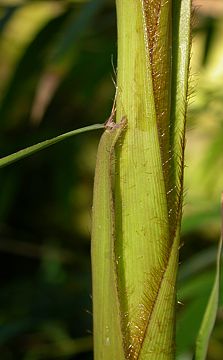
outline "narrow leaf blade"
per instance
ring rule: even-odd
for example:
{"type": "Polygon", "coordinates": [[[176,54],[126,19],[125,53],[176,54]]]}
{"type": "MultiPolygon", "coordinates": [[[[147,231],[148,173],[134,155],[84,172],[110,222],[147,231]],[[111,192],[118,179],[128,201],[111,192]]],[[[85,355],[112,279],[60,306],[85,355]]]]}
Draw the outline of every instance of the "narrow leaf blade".
{"type": "Polygon", "coordinates": [[[68,138],[81,133],[89,131],[94,130],[100,129],[104,127],[104,124],[96,124],[77,129],[60,135],[48,140],[46,140],[31,146],[9,155],[2,158],[0,158],[0,168],[4,167],[10,164],[20,160],[46,148],[51,146],[68,138]]]}
{"type": "MultiPolygon", "coordinates": [[[[220,278],[221,254],[222,250],[223,236],[223,219],[222,224],[221,237],[219,243],[216,262],[216,271],[215,278],[212,290],[209,299],[199,331],[196,343],[195,356],[195,360],[205,360],[207,355],[208,345],[209,341],[214,325],[216,318],[218,307],[219,298],[220,278]]],[[[223,218],[223,194],[222,196],[221,206],[222,210],[222,220],[223,218]]]]}

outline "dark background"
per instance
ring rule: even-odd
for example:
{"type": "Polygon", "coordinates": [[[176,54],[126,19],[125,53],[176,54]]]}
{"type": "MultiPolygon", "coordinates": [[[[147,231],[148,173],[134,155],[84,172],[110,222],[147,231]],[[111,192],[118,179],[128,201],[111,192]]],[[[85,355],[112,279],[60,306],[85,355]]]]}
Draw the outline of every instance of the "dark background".
{"type": "MultiPolygon", "coordinates": [[[[90,240],[92,191],[96,151],[100,130],[79,135],[8,167],[0,170],[0,346],[0,360],[75,359],[92,359],[92,340],[90,240]]],[[[0,133],[1,157],[24,147],[73,129],[96,123],[103,123],[109,115],[115,90],[114,86],[117,45],[115,1],[98,0],[86,1],[38,1],[0,0],[0,133]]],[[[192,358],[192,352],[197,332],[213,281],[216,247],[220,234],[220,194],[222,189],[223,96],[223,9],[220,1],[204,1],[203,7],[197,0],[193,23],[194,41],[192,51],[185,179],[185,201],[182,231],[182,243],[178,293],[179,301],[177,329],[177,360],[188,360],[192,358]]],[[[215,329],[210,343],[208,359],[219,360],[223,358],[223,313],[220,308],[215,329]]]]}

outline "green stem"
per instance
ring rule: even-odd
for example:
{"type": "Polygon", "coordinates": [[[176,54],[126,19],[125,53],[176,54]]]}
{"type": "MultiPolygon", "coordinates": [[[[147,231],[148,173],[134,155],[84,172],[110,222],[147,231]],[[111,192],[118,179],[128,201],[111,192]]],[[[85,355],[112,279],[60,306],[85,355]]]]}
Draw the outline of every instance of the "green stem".
{"type": "Polygon", "coordinates": [[[178,266],[178,253],[180,234],[182,187],[185,118],[190,40],[190,0],[178,1],[177,14],[174,18],[175,24],[172,23],[176,0],[133,1],[125,0],[116,0],[118,25],[118,72],[117,121],[126,115],[128,122],[128,127],[121,147],[117,149],[115,191],[115,226],[116,237],[115,250],[118,261],[117,274],[121,314],[122,333],[124,338],[125,359],[150,360],[161,359],[169,360],[174,358],[175,303],[176,293],[175,285],[178,266]],[[183,82],[184,86],[179,105],[172,101],[173,93],[183,82]],[[173,43],[172,27],[176,30],[178,49],[173,43]],[[177,63],[172,74],[172,63],[177,63]],[[183,115],[179,116],[178,105],[183,115]],[[183,28],[178,27],[185,21],[183,28]],[[182,31],[186,32],[184,38],[182,31]]]}

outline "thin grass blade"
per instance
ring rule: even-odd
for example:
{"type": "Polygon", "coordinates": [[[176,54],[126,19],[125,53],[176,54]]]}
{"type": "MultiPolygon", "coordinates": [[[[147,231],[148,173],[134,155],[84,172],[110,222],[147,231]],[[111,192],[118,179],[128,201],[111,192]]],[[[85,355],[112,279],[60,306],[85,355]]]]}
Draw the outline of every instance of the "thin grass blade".
{"type": "Polygon", "coordinates": [[[218,307],[219,300],[220,278],[221,257],[223,238],[223,193],[222,195],[221,204],[222,220],[221,233],[221,237],[219,243],[216,262],[216,270],[214,283],[206,309],[204,315],[199,331],[196,343],[195,356],[195,360],[205,360],[207,355],[209,340],[215,323],[218,307]]]}
{"type": "Polygon", "coordinates": [[[75,135],[89,131],[100,129],[104,128],[104,124],[96,124],[77,129],[60,135],[48,140],[43,141],[39,143],[28,147],[10,155],[4,157],[0,159],[0,168],[4,167],[20,160],[31,155],[36,153],[57,143],[67,139],[75,135]]]}

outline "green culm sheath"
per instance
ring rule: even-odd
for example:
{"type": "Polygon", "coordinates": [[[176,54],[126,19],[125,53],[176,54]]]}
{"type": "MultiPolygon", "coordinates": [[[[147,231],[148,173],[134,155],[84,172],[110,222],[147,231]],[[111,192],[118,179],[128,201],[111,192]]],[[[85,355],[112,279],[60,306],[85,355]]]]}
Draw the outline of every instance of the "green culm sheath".
{"type": "Polygon", "coordinates": [[[93,294],[94,334],[100,334],[100,336],[94,336],[94,353],[95,359],[118,360],[124,359],[124,355],[122,343],[122,336],[120,318],[120,313],[116,275],[117,260],[115,252],[115,236],[114,207],[112,185],[114,158],[114,152],[116,144],[118,145],[126,126],[126,120],[124,117],[118,125],[112,122],[112,116],[105,126],[106,128],[101,138],[98,149],[95,174],[93,200],[92,221],[92,242],[91,246],[92,260],[93,294]]]}
{"type": "Polygon", "coordinates": [[[93,306],[94,330],[94,352],[95,360],[173,360],[175,356],[176,279],[178,267],[178,252],[180,244],[180,228],[182,208],[185,123],[186,116],[189,62],[191,1],[187,0],[140,0],[116,0],[118,32],[117,119],[127,118],[128,125],[124,134],[121,126],[104,132],[99,145],[94,188],[92,238],[93,306]],[[112,157],[115,149],[115,172],[111,170],[113,166],[112,157]],[[112,192],[112,180],[115,184],[112,192]]]}
{"type": "MultiPolygon", "coordinates": [[[[180,230],[182,211],[185,134],[188,93],[188,83],[191,35],[191,0],[116,0],[118,32],[118,63],[116,96],[111,116],[105,124],[97,124],[74,130],[23,149],[13,154],[0,158],[0,168],[8,165],[75,135],[97,129],[104,129],[98,148],[95,174],[93,198],[91,255],[92,259],[93,294],[94,360],[175,360],[176,286],[180,240],[180,230]],[[114,123],[115,112],[117,118],[120,122],[114,123]]],[[[222,240],[221,236],[217,257],[216,274],[212,290],[198,335],[195,351],[195,360],[206,360],[208,344],[217,314],[219,297],[220,267],[222,240]]],[[[98,7],[102,0],[89,2],[86,20],[98,7]]],[[[75,27],[82,26],[78,21],[75,27]]],[[[84,18],[81,12],[81,23],[84,18]]]]}

